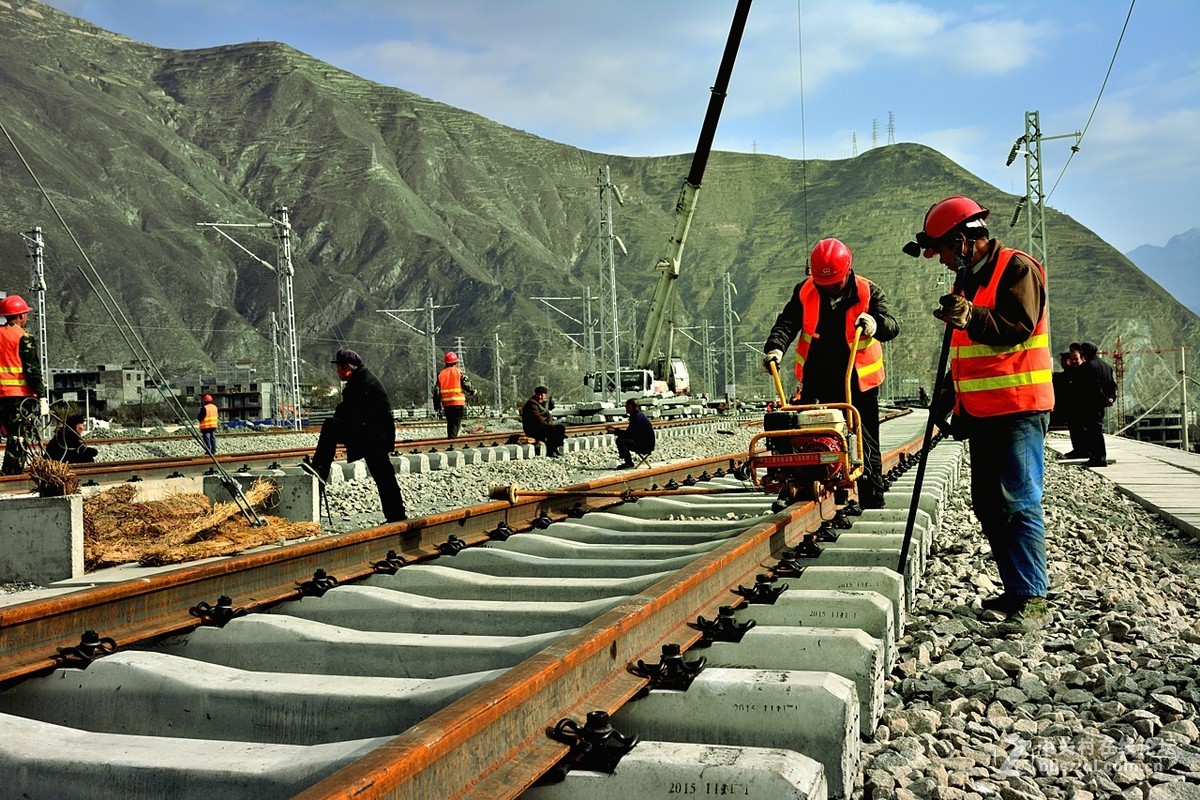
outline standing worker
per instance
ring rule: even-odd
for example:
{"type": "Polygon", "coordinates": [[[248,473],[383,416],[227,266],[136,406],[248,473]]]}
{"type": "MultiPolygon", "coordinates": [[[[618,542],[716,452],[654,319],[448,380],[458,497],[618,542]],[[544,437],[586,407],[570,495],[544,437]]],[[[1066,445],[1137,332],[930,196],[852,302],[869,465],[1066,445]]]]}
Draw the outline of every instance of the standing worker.
{"type": "Polygon", "coordinates": [[[337,445],[344,444],[348,463],[364,458],[368,470],[376,484],[386,522],[403,521],[407,519],[403,498],[390,457],[395,447],[396,431],[389,398],[381,382],[366,368],[360,355],[350,350],[339,350],[331,363],[335,364],[339,379],[345,382],[342,392],[342,400],[335,409],[333,415],[323,422],[314,454],[310,460],[306,458],[304,466],[325,484],[328,480],[337,445]]]}
{"type": "Polygon", "coordinates": [[[1115,403],[1117,390],[1112,368],[1098,356],[1098,346],[1089,340],[1079,344],[1078,351],[1081,363],[1075,373],[1075,405],[1074,412],[1078,421],[1082,455],[1087,457],[1086,467],[1094,468],[1108,466],[1106,446],[1103,428],[1106,409],[1115,403]]]}
{"type": "Polygon", "coordinates": [[[884,486],[879,439],[878,387],[884,382],[882,343],[894,339],[899,333],[899,324],[889,311],[884,293],[877,285],[853,272],[851,250],[835,237],[818,241],[810,257],[811,277],[798,283],[767,338],[763,363],[769,373],[772,361],[778,367],[789,344],[796,337],[794,374],[800,383],[799,404],[849,402],[859,413],[862,423],[864,470],[858,484],[859,503],[865,508],[881,508],[884,504],[884,486]],[[854,356],[850,398],[845,397],[846,376],[857,326],[862,329],[854,356]]]}
{"type": "Polygon", "coordinates": [[[19,474],[24,471],[28,454],[20,429],[24,420],[32,414],[32,405],[24,405],[31,399],[37,399],[38,413],[45,418],[49,413],[36,339],[25,330],[31,308],[20,296],[11,294],[0,299],[0,316],[7,317],[7,325],[0,326],[0,423],[7,435],[5,454],[0,474],[19,474]]]}
{"type": "Polygon", "coordinates": [[[206,453],[210,455],[215,455],[217,451],[216,442],[216,432],[219,422],[218,408],[215,404],[211,395],[205,394],[202,399],[202,403],[197,416],[198,426],[202,436],[202,443],[206,453]]]}
{"type": "Polygon", "coordinates": [[[933,399],[932,418],[958,438],[969,440],[972,505],[997,564],[1004,591],[1000,596],[983,599],[982,608],[1003,613],[1019,632],[1041,626],[1048,620],[1044,509],[1044,443],[1054,402],[1045,270],[1035,259],[990,237],[986,224],[989,211],[965,196],[952,196],[933,205],[925,216],[923,228],[903,250],[911,256],[935,257],[956,275],[951,293],[942,297],[934,315],[950,329],[950,382],[941,381],[946,390],[933,399]],[[944,421],[951,410],[954,418],[948,427],[944,421]]]}
{"type": "Polygon", "coordinates": [[[459,357],[453,350],[444,355],[444,367],[437,376],[437,385],[434,389],[434,409],[440,409],[444,414],[446,422],[447,438],[457,438],[465,411],[467,397],[475,397],[476,391],[471,387],[469,377],[458,367],[459,357]]]}

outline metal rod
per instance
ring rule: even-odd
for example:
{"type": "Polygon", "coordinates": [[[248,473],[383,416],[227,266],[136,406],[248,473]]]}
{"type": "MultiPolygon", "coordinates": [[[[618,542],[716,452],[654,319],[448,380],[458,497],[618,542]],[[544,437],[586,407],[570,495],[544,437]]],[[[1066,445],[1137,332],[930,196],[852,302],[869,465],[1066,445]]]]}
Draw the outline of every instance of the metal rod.
{"type": "Polygon", "coordinates": [[[906,574],[909,549],[913,532],[925,470],[933,436],[933,430],[935,425],[934,408],[942,386],[947,367],[952,334],[954,329],[947,325],[944,335],[928,413],[928,419],[921,451],[902,545],[897,570],[902,576],[906,574]]]}
{"type": "Polygon", "coordinates": [[[537,497],[611,497],[615,498],[693,495],[712,495],[759,492],[756,487],[733,487],[718,489],[696,489],[692,487],[683,487],[676,489],[638,489],[614,490],[529,490],[520,488],[517,484],[493,486],[489,491],[489,498],[496,500],[506,500],[513,504],[519,500],[537,497]]]}

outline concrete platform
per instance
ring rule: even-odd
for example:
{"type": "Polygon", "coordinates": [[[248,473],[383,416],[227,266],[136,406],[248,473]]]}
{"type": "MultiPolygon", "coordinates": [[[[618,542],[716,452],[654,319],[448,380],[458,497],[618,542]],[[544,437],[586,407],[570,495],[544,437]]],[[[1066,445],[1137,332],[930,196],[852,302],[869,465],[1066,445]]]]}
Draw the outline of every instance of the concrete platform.
{"type": "Polygon", "coordinates": [[[26,680],[0,695],[0,714],[12,714],[92,732],[156,736],[168,731],[174,737],[209,740],[252,741],[274,744],[309,745],[396,735],[469,692],[498,677],[503,671],[497,670],[426,679],[333,676],[242,670],[155,652],[122,651],[96,661],[84,669],[62,670],[51,676],[26,680]]]}
{"type": "Polygon", "coordinates": [[[739,643],[717,642],[684,655],[687,662],[701,656],[707,659],[707,668],[769,669],[774,670],[828,671],[854,682],[859,702],[860,734],[865,737],[871,736],[882,715],[884,702],[885,650],[882,642],[855,628],[798,628],[778,626],[756,626],[747,632],[739,643]]]}
{"type": "Polygon", "coordinates": [[[213,800],[217,798],[269,798],[293,795],[386,742],[389,737],[310,746],[276,745],[239,741],[197,741],[183,738],[93,733],[14,716],[0,715],[0,727],[6,734],[0,738],[0,769],[5,775],[5,796],[67,800],[94,800],[99,797],[128,798],[159,797],[177,800],[213,800]]]}
{"type": "Polygon", "coordinates": [[[859,703],[853,682],[827,672],[723,669],[705,669],[686,691],[654,690],[645,697],[625,705],[611,717],[611,725],[621,732],[655,740],[793,749],[822,764],[832,797],[848,797],[853,788],[859,759],[859,703]]]}
{"type": "Polygon", "coordinates": [[[524,636],[569,629],[584,625],[628,598],[617,596],[582,602],[514,602],[431,598],[367,586],[338,586],[319,597],[308,597],[273,606],[265,612],[363,631],[471,636],[524,636]]]}
{"type": "Polygon", "coordinates": [[[435,564],[412,564],[391,575],[374,575],[357,584],[445,599],[476,599],[503,602],[537,602],[542,601],[581,602],[610,597],[634,595],[661,579],[656,575],[614,579],[515,577],[500,577],[452,569],[435,564]]]}
{"type": "Polygon", "coordinates": [[[726,797],[759,800],[824,800],[828,795],[823,771],[819,763],[792,750],[650,741],[641,741],[624,756],[611,775],[592,771],[571,771],[561,783],[529,789],[521,795],[522,800],[640,800],[644,798],[726,797]]]}
{"type": "Polygon", "coordinates": [[[508,668],[539,652],[568,634],[566,630],[520,637],[437,635],[359,631],[281,615],[258,614],[230,621],[224,628],[201,627],[186,635],[170,637],[144,649],[246,670],[285,671],[294,673],[405,678],[437,678],[456,674],[508,668]]]}
{"type": "Polygon", "coordinates": [[[808,627],[820,629],[837,628],[856,628],[883,642],[886,667],[890,670],[895,658],[896,634],[893,625],[894,614],[890,601],[876,592],[825,590],[791,590],[781,595],[772,605],[758,604],[750,605],[736,611],[735,616],[741,623],[753,619],[758,626],[808,627]]]}
{"type": "MultiPolygon", "coordinates": [[[[1113,483],[1117,489],[1172,525],[1200,540],[1200,455],[1158,445],[1106,434],[1105,439],[1107,454],[1112,463],[1102,468],[1076,467],[1089,470],[1113,483]]],[[[1070,441],[1060,434],[1052,434],[1047,440],[1047,447],[1060,455],[1070,451],[1070,441]]]]}

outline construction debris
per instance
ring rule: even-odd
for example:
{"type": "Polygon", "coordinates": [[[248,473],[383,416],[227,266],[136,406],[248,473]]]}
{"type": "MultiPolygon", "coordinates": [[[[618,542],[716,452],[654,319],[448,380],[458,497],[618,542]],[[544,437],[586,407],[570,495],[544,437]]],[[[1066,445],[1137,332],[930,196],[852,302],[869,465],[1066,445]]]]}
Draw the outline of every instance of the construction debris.
{"type": "Polygon", "coordinates": [[[37,494],[42,497],[56,497],[74,494],[79,491],[79,482],[75,473],[67,463],[39,457],[35,457],[30,461],[29,472],[37,494]]]}
{"type": "MultiPolygon", "coordinates": [[[[135,502],[136,486],[122,485],[86,498],[83,503],[85,568],[89,571],[104,567],[133,562],[154,566],[234,554],[259,546],[319,535],[319,525],[312,522],[292,522],[278,517],[259,515],[266,525],[253,526],[245,517],[235,502],[213,504],[202,494],[181,493],[162,500],[135,502]]],[[[271,507],[277,500],[278,486],[270,479],[259,479],[245,493],[245,498],[256,510],[271,507]]]]}

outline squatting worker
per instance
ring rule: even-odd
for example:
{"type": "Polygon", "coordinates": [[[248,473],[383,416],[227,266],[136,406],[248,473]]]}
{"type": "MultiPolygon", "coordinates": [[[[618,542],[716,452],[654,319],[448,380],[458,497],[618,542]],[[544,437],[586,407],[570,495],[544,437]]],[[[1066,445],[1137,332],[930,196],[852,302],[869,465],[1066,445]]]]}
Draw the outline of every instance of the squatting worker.
{"type": "Polygon", "coordinates": [[[548,388],[544,386],[536,386],[533,394],[524,404],[521,411],[522,430],[526,436],[545,443],[548,457],[561,457],[566,431],[566,424],[554,423],[552,414],[553,402],[550,398],[548,388]]]}
{"type": "Polygon", "coordinates": [[[34,402],[41,417],[49,414],[36,339],[25,330],[31,308],[19,295],[10,294],[0,299],[0,316],[7,318],[7,325],[0,326],[0,423],[7,435],[5,454],[0,474],[19,474],[24,471],[28,452],[19,431],[22,418],[32,413],[34,402]]]}
{"type": "Polygon", "coordinates": [[[468,376],[458,367],[459,361],[458,354],[452,351],[444,355],[444,367],[437,376],[437,385],[434,389],[434,407],[442,411],[446,420],[447,438],[454,438],[458,436],[462,420],[465,414],[467,397],[473,397],[476,392],[471,386],[468,376]]]}
{"type": "Polygon", "coordinates": [[[85,417],[81,414],[72,414],[66,418],[65,423],[59,426],[51,440],[46,447],[48,459],[69,463],[94,463],[98,454],[98,450],[85,444],[82,437],[85,429],[85,417]]]}
{"type": "Polygon", "coordinates": [[[635,466],[631,454],[636,453],[640,456],[647,456],[654,451],[656,444],[656,435],[653,426],[636,398],[628,398],[624,404],[629,423],[623,429],[616,426],[607,426],[607,432],[614,434],[620,460],[615,469],[629,469],[635,466]]]}
{"type": "Polygon", "coordinates": [[[402,493],[389,457],[395,447],[395,425],[388,395],[378,378],[366,368],[359,354],[351,350],[338,350],[333,361],[340,380],[344,382],[341,401],[334,410],[333,416],[323,422],[314,454],[305,465],[325,483],[328,479],[337,444],[345,444],[347,462],[364,459],[368,470],[376,484],[386,522],[402,521],[407,519],[402,493]]]}
{"type": "Polygon", "coordinates": [[[1045,270],[1034,258],[989,236],[986,221],[989,211],[968,197],[952,196],[933,205],[925,216],[923,228],[903,250],[913,256],[935,257],[956,275],[951,294],[942,297],[935,316],[951,328],[950,377],[931,410],[934,420],[943,421],[952,410],[951,434],[969,440],[973,508],[992,550],[1004,588],[1003,594],[982,600],[982,608],[1006,613],[1011,621],[1027,628],[1043,624],[1048,615],[1045,597],[1048,589],[1042,500],[1044,479],[1044,443],[1054,402],[1045,270]]]}
{"type": "Polygon", "coordinates": [[[853,272],[851,250],[835,237],[818,241],[810,256],[811,276],[796,285],[787,303],[778,316],[764,346],[764,368],[770,371],[770,363],[779,364],[789,343],[796,338],[794,373],[800,384],[799,404],[850,402],[861,416],[864,459],[864,472],[858,484],[859,502],[865,509],[884,506],[884,487],[879,440],[878,387],[884,382],[882,343],[896,338],[900,327],[889,311],[884,293],[877,285],[853,272]],[[856,327],[862,328],[853,362],[850,399],[845,398],[845,379],[856,327]]]}
{"type": "Polygon", "coordinates": [[[219,422],[219,413],[211,395],[205,394],[202,399],[202,404],[197,415],[198,427],[202,437],[202,443],[206,453],[210,455],[217,453],[216,434],[219,422]]]}

